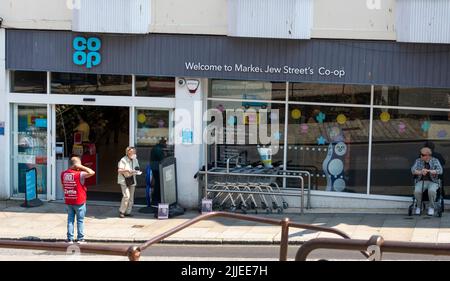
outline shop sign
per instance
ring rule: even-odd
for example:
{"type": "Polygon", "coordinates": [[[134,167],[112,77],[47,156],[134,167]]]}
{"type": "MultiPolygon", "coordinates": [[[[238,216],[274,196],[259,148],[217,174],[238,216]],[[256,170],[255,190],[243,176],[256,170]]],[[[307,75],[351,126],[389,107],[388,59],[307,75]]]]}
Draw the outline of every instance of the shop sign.
{"type": "Polygon", "coordinates": [[[31,168],[26,171],[25,176],[26,189],[25,194],[25,202],[20,206],[23,207],[37,207],[43,205],[42,201],[38,199],[37,178],[37,169],[35,168],[31,168]]]}
{"type": "Polygon", "coordinates": [[[190,79],[186,81],[186,85],[190,93],[192,94],[196,93],[197,90],[200,84],[199,80],[196,80],[190,79]]]}
{"type": "Polygon", "coordinates": [[[5,133],[5,129],[4,131],[5,126],[5,122],[0,122],[0,134],[2,137],[5,133]]]}
{"type": "Polygon", "coordinates": [[[47,128],[47,119],[43,118],[36,118],[35,121],[35,126],[38,128],[47,128]]]}
{"type": "Polygon", "coordinates": [[[182,128],[182,144],[192,144],[193,142],[193,133],[192,129],[188,128],[184,128],[183,130],[182,128]]]}
{"type": "Polygon", "coordinates": [[[101,53],[100,55],[101,42],[99,38],[95,37],[86,38],[81,36],[78,36],[73,39],[73,48],[75,51],[73,54],[73,63],[80,66],[85,66],[89,69],[100,64],[101,62],[101,53]]]}
{"type": "Polygon", "coordinates": [[[202,214],[208,213],[212,212],[212,200],[210,199],[202,199],[202,214]]]}
{"type": "Polygon", "coordinates": [[[161,203],[159,203],[158,206],[158,219],[168,219],[169,213],[169,204],[161,203]]]}
{"type": "Polygon", "coordinates": [[[37,198],[37,192],[36,194],[37,186],[37,172],[36,168],[32,168],[26,172],[26,200],[28,201],[37,198]]]}
{"type": "Polygon", "coordinates": [[[280,74],[307,76],[319,75],[320,76],[343,78],[346,74],[346,73],[343,67],[334,67],[320,66],[316,67],[308,66],[286,65],[277,66],[271,65],[266,65],[242,64],[238,63],[232,64],[203,64],[200,62],[185,62],[185,69],[189,70],[207,72],[223,72],[246,73],[280,74]]]}

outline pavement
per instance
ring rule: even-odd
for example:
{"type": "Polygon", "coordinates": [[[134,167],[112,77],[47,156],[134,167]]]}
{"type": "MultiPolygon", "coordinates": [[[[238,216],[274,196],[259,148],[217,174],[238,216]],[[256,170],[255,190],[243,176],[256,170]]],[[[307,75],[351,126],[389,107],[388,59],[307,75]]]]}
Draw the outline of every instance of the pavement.
{"type": "MultiPolygon", "coordinates": [[[[280,214],[258,214],[257,216],[279,219],[289,217],[291,221],[336,228],[348,234],[353,239],[368,239],[373,235],[381,235],[385,240],[450,243],[450,211],[443,213],[442,217],[430,217],[425,215],[407,217],[407,210],[392,209],[374,210],[314,209],[308,210],[302,215],[295,209],[288,213],[280,214]]],[[[137,207],[133,209],[134,218],[118,218],[118,206],[88,202],[87,213],[85,221],[85,237],[88,242],[120,242],[139,243],[150,239],[199,215],[197,211],[188,211],[184,215],[164,220],[158,220],[151,214],[139,213],[137,207]]],[[[45,202],[43,206],[32,208],[26,208],[20,207],[21,201],[9,200],[0,202],[0,239],[18,239],[52,241],[61,241],[66,239],[66,225],[67,217],[64,204],[56,202],[45,202]]],[[[281,227],[258,223],[220,218],[215,218],[199,222],[165,239],[162,243],[207,244],[279,244],[281,235],[281,227]]],[[[289,244],[300,244],[310,239],[317,238],[328,238],[339,237],[335,234],[290,228],[289,239],[289,244]]]]}

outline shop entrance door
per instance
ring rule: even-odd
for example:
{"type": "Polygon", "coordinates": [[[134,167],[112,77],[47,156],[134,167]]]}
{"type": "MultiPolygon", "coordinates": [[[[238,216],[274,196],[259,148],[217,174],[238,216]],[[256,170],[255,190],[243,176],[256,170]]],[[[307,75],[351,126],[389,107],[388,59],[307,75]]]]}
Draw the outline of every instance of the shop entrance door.
{"type": "Polygon", "coordinates": [[[122,197],[121,189],[117,182],[117,163],[125,154],[125,148],[131,144],[136,147],[139,164],[143,174],[137,177],[137,184],[135,192],[135,204],[146,205],[146,182],[145,171],[150,162],[152,152],[154,148],[153,154],[163,157],[174,156],[173,135],[173,109],[121,107],[116,106],[70,105],[55,105],[55,164],[54,185],[55,195],[54,199],[59,200],[63,199],[62,189],[59,178],[60,173],[69,166],[69,160],[72,155],[80,155],[84,163],[91,166],[96,172],[96,176],[87,181],[88,189],[88,200],[99,201],[108,201],[119,202],[122,197]],[[165,142],[161,140],[166,140],[166,145],[157,145],[165,142]]]}
{"type": "Polygon", "coordinates": [[[13,198],[25,198],[26,186],[26,171],[32,168],[36,168],[37,177],[36,184],[37,194],[40,199],[46,200],[52,197],[51,190],[52,183],[51,178],[51,161],[47,160],[51,158],[50,149],[49,136],[51,132],[51,113],[50,108],[46,105],[40,105],[12,104],[11,154],[11,193],[13,198]]]}
{"type": "Polygon", "coordinates": [[[125,154],[125,148],[130,144],[130,107],[71,105],[56,105],[55,109],[56,113],[56,130],[55,143],[56,167],[55,171],[56,181],[56,200],[63,200],[63,195],[59,176],[70,164],[70,157],[76,155],[81,158],[83,165],[90,167],[96,172],[96,175],[86,180],[86,184],[88,188],[88,200],[99,201],[120,201],[122,197],[120,186],[117,183],[117,163],[125,154]]]}

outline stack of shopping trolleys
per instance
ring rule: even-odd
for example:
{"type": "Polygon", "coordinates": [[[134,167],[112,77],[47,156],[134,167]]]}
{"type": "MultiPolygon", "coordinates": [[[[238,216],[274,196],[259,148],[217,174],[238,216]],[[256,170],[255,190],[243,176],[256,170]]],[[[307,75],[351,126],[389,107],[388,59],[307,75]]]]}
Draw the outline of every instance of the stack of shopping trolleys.
{"type": "Polygon", "coordinates": [[[281,213],[289,207],[283,196],[280,188],[276,181],[280,168],[265,168],[261,166],[255,167],[251,166],[241,167],[238,166],[228,170],[221,168],[213,168],[207,172],[213,172],[208,174],[208,188],[207,197],[213,200],[213,208],[220,210],[228,210],[233,212],[239,210],[246,214],[249,209],[257,213],[259,208],[268,213],[276,212],[281,213]]]}

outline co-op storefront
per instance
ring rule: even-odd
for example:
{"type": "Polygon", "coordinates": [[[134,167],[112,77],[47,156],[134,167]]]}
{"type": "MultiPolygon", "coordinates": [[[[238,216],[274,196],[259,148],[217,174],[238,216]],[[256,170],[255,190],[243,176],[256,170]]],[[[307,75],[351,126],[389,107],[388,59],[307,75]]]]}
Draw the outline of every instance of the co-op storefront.
{"type": "MultiPolygon", "coordinates": [[[[202,195],[194,175],[205,163],[223,165],[232,154],[245,155],[244,164],[254,164],[261,160],[257,150],[265,145],[257,143],[207,145],[200,142],[206,124],[202,118],[202,111],[213,109],[223,115],[224,125],[230,121],[227,110],[267,110],[270,122],[280,125],[274,135],[278,143],[271,161],[290,169],[301,169],[307,166],[313,167],[314,186],[311,203],[313,207],[387,207],[406,206],[411,192],[411,179],[409,168],[418,154],[418,150],[425,141],[433,141],[438,152],[447,157],[450,144],[449,100],[450,92],[450,45],[410,44],[380,41],[334,40],[289,40],[234,38],[221,36],[169,35],[156,34],[131,35],[85,34],[61,31],[6,30],[7,95],[1,98],[9,104],[4,136],[10,140],[6,150],[11,158],[5,173],[9,183],[7,194],[13,198],[23,197],[23,171],[31,167],[39,167],[41,187],[39,192],[44,199],[53,200],[57,198],[59,161],[73,152],[75,141],[66,121],[59,120],[73,109],[71,120],[81,112],[89,112],[88,120],[98,142],[83,148],[95,156],[102,182],[102,175],[115,173],[114,166],[125,145],[135,145],[143,162],[148,161],[150,150],[162,137],[169,140],[169,150],[177,159],[178,196],[181,205],[195,207],[202,195]],[[100,133],[110,131],[118,121],[124,129],[118,132],[119,144],[114,147],[115,155],[102,146],[105,136],[100,133]],[[103,117],[96,121],[99,111],[103,117]],[[121,112],[108,110],[122,108],[121,112]]],[[[97,190],[115,188],[114,182],[98,184],[97,190]]],[[[247,127],[261,118],[258,114],[256,118],[249,117],[243,122],[247,127]]],[[[290,198],[290,206],[299,206],[298,200],[290,198]]]]}

